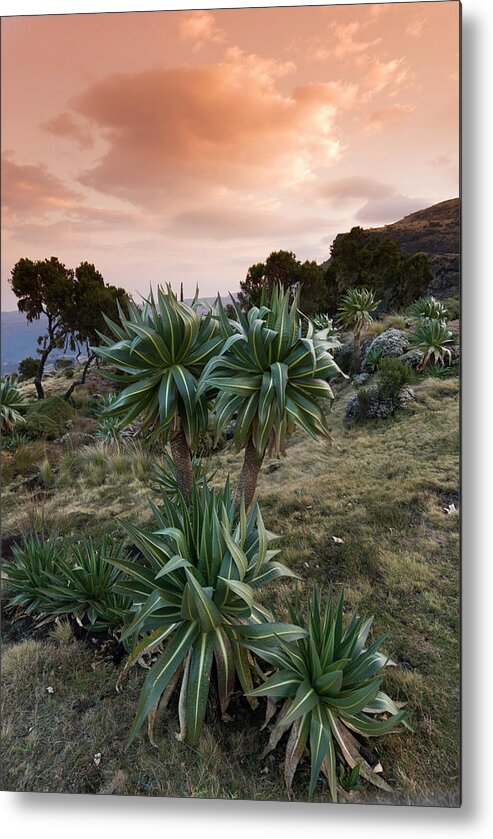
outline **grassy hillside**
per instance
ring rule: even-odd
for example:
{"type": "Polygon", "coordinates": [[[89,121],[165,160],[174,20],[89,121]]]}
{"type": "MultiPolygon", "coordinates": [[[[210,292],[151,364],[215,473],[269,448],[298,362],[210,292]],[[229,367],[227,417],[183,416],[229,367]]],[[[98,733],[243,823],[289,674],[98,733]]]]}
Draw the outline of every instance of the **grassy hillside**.
{"type": "MultiPolygon", "coordinates": [[[[394,791],[390,795],[364,787],[352,800],[457,806],[459,798],[459,548],[458,501],[458,378],[426,378],[416,384],[416,401],[393,418],[349,426],[343,421],[345,404],[353,388],[348,384],[337,385],[335,406],[331,416],[332,444],[316,443],[300,433],[291,439],[286,459],[265,462],[258,486],[267,527],[282,536],[283,561],[302,576],[301,589],[306,590],[316,581],[344,590],[349,604],[375,614],[374,636],[389,633],[383,647],[399,665],[388,669],[384,687],[396,700],[408,703],[414,732],[389,735],[370,745],[394,791]]],[[[126,753],[122,750],[146,671],[136,667],[121,693],[114,692],[122,661],[114,644],[95,644],[65,624],[37,628],[26,618],[15,621],[3,611],[3,789],[20,790],[265,799],[285,799],[281,775],[282,745],[266,759],[259,759],[267,734],[259,731],[265,708],[252,713],[239,693],[222,723],[211,705],[200,743],[195,750],[176,741],[177,709],[173,704],[158,726],[158,749],[152,747],[143,732],[126,753]]],[[[33,442],[1,455],[4,473],[3,546],[6,555],[12,542],[33,528],[56,532],[63,538],[119,533],[119,516],[143,523],[149,520],[149,476],[159,455],[135,443],[107,448],[86,436],[94,431],[93,409],[105,387],[93,372],[87,385],[74,393],[76,411],[64,442],[33,442]]],[[[241,459],[228,444],[210,457],[214,485],[222,485],[229,470],[235,479],[241,459]]],[[[267,589],[265,604],[283,609],[283,599],[297,584],[288,582],[267,589]]],[[[307,799],[310,761],[305,759],[294,781],[294,798],[307,799]]],[[[51,394],[65,387],[66,380],[52,377],[46,385],[51,394]]],[[[323,781],[318,782],[316,800],[329,800],[323,781]]]]}

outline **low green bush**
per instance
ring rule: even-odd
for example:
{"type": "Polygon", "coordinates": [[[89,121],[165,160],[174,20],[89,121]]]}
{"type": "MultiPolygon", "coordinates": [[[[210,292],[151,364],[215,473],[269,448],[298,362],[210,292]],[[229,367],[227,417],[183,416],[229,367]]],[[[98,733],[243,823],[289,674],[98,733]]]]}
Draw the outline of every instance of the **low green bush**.
{"type": "Polygon", "coordinates": [[[401,388],[416,381],[416,377],[412,368],[402,362],[398,358],[386,357],[380,361],[378,366],[379,378],[379,393],[385,398],[398,399],[401,388]]]}
{"type": "Polygon", "coordinates": [[[42,414],[49,417],[56,422],[63,423],[69,420],[73,415],[73,408],[69,403],[59,396],[51,396],[35,402],[28,406],[28,414],[42,414]]]}
{"type": "Polygon", "coordinates": [[[368,389],[364,387],[362,387],[357,390],[357,396],[356,409],[354,418],[357,422],[361,422],[367,418],[370,401],[370,395],[368,389]]]}
{"type": "Polygon", "coordinates": [[[24,426],[26,435],[32,440],[42,439],[49,440],[54,440],[63,433],[62,428],[59,424],[48,416],[42,413],[29,413],[26,418],[25,426],[24,426]]]}
{"type": "Polygon", "coordinates": [[[25,359],[21,360],[18,367],[18,371],[20,379],[25,380],[33,379],[36,375],[39,363],[39,359],[32,357],[26,357],[25,359]]]}
{"type": "Polygon", "coordinates": [[[42,439],[52,440],[63,435],[66,428],[66,424],[73,415],[73,408],[63,398],[56,396],[52,396],[47,398],[33,403],[29,405],[26,411],[26,432],[31,439],[42,439]]]}
{"type": "Polygon", "coordinates": [[[444,300],[443,303],[448,313],[448,319],[452,321],[460,318],[460,309],[461,309],[459,297],[452,297],[444,300]]]}

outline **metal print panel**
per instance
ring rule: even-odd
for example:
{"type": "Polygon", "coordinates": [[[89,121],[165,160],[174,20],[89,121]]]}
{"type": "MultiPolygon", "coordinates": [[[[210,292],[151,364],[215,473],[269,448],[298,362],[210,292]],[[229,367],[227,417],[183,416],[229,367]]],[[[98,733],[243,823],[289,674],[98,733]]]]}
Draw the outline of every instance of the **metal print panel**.
{"type": "Polygon", "coordinates": [[[460,806],[459,643],[459,386],[460,334],[459,69],[460,3],[438,2],[14,17],[2,18],[2,306],[1,451],[3,482],[2,565],[3,790],[17,791],[453,807],[460,806]]]}

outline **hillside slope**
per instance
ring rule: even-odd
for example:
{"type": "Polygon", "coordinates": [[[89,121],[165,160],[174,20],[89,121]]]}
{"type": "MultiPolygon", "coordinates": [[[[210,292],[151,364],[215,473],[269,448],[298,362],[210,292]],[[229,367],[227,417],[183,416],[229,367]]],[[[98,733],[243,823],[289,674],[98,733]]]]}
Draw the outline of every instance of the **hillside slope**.
{"type": "Polygon", "coordinates": [[[429,257],[434,277],[428,291],[441,299],[459,294],[460,270],[460,206],[458,197],[434,205],[409,215],[398,221],[380,228],[371,228],[376,232],[394,239],[398,242],[404,252],[410,254],[425,252],[429,257]]]}

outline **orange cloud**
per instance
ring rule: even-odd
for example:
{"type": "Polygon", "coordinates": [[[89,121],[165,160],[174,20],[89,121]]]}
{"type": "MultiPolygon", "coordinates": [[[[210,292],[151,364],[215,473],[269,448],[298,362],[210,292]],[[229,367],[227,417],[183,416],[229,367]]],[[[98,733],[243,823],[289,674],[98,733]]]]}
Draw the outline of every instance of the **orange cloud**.
{"type": "Polygon", "coordinates": [[[356,36],[363,28],[361,23],[356,21],[345,24],[332,23],[329,28],[333,34],[336,40],[336,44],[334,48],[330,50],[330,54],[332,54],[337,58],[341,59],[351,55],[364,53],[381,42],[381,37],[368,41],[357,40],[356,36]]]}
{"type": "Polygon", "coordinates": [[[80,200],[80,194],[68,187],[43,165],[18,165],[5,154],[2,159],[2,205],[6,209],[8,217],[14,220],[18,218],[22,219],[43,216],[50,212],[69,209],[80,200]]]}
{"type": "Polygon", "coordinates": [[[414,37],[420,36],[427,22],[426,17],[422,16],[416,16],[409,24],[406,29],[406,33],[414,37]]]}
{"type": "Polygon", "coordinates": [[[193,50],[199,50],[208,43],[215,43],[220,44],[225,42],[226,38],[225,32],[217,26],[214,16],[210,12],[203,10],[193,11],[183,19],[180,25],[180,34],[183,40],[188,41],[193,41],[193,50]]]}
{"type": "Polygon", "coordinates": [[[374,133],[391,124],[397,123],[416,110],[415,106],[395,104],[395,105],[377,110],[363,116],[360,121],[365,129],[369,133],[374,133]]]}
{"type": "Polygon", "coordinates": [[[324,198],[334,199],[338,202],[349,202],[360,199],[374,199],[379,200],[390,197],[395,191],[393,187],[389,185],[365,176],[352,176],[330,181],[320,186],[317,191],[320,196],[324,198]]]}
{"type": "Polygon", "coordinates": [[[199,198],[203,192],[227,188],[264,187],[266,182],[285,185],[310,178],[316,164],[328,164],[338,158],[341,147],[334,125],[337,112],[353,89],[336,83],[307,84],[295,87],[289,94],[280,90],[277,81],[291,72],[294,65],[243,53],[239,48],[232,48],[223,63],[155,69],[137,73],[113,75],[95,83],[73,102],[74,109],[92,122],[109,141],[109,149],[92,170],[84,172],[80,179],[83,184],[157,211],[187,195],[199,198]]]}
{"type": "Polygon", "coordinates": [[[75,140],[80,149],[84,149],[91,148],[94,144],[93,138],[87,127],[76,121],[70,113],[64,112],[53,117],[43,123],[42,127],[52,134],[70,140],[75,140]]]}

